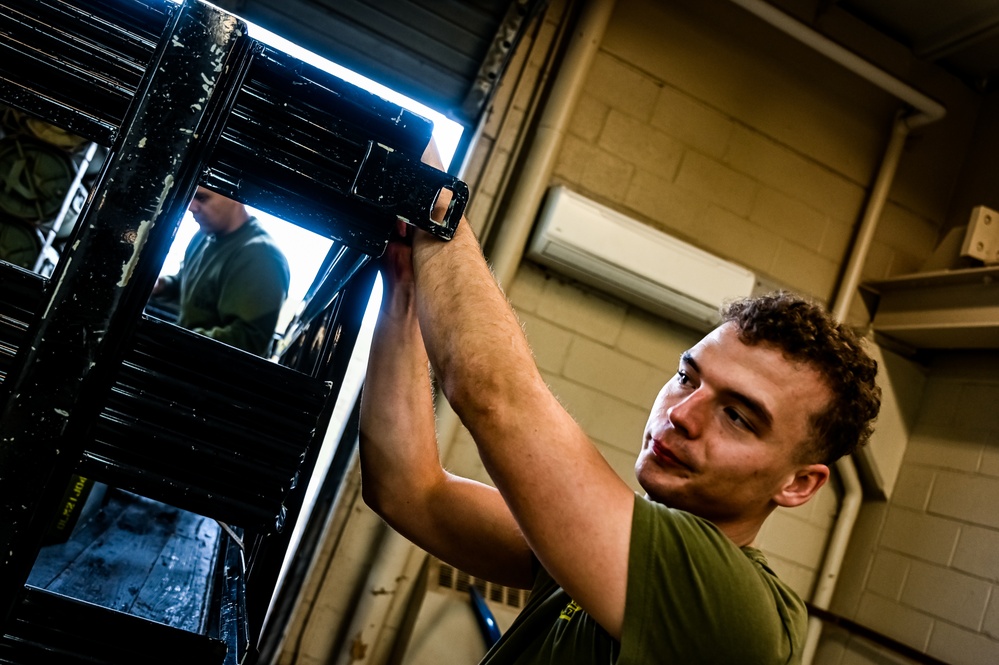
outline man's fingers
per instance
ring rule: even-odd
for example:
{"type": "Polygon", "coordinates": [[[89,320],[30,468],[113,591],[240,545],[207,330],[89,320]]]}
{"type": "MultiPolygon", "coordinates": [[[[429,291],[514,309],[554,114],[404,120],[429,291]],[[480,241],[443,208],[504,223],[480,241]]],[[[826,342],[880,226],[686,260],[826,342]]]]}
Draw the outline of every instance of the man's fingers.
{"type": "Polygon", "coordinates": [[[390,238],[390,242],[410,246],[412,245],[415,229],[401,219],[397,219],[394,232],[390,238]]]}
{"type": "Polygon", "coordinates": [[[422,156],[422,161],[427,164],[442,171],[445,171],[435,140],[432,137],[422,156]]]}

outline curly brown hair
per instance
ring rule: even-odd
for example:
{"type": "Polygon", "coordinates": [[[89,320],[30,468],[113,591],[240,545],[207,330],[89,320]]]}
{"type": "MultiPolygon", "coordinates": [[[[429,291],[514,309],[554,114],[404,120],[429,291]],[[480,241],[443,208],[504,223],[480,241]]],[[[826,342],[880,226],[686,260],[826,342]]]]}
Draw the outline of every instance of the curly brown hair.
{"type": "Polygon", "coordinates": [[[802,458],[827,464],[853,452],[868,441],[880,407],[881,391],[875,382],[877,362],[864,351],[862,341],[846,326],[837,322],[821,307],[789,292],[781,291],[762,296],[738,300],[725,307],[722,312],[723,322],[733,322],[737,327],[740,340],[747,344],[769,344],[781,349],[788,359],[810,365],[823,375],[834,396],[826,411],[813,415],[811,423],[813,435],[802,458]]]}

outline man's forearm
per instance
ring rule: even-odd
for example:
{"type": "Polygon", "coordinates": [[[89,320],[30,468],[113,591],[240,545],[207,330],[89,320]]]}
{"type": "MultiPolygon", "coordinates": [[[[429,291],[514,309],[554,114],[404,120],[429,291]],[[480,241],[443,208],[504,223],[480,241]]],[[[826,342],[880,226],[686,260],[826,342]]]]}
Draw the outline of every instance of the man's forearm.
{"type": "Polygon", "coordinates": [[[418,310],[426,348],[442,391],[474,438],[488,472],[515,514],[534,510],[544,497],[524,490],[533,485],[532,470],[525,462],[533,457],[532,447],[554,435],[559,427],[574,426],[542,381],[521,326],[486,264],[469,225],[463,219],[453,240],[446,244],[426,236],[418,237],[414,247],[418,310]]]}
{"type": "Polygon", "coordinates": [[[490,409],[495,404],[498,390],[508,397],[514,397],[524,382],[538,377],[530,348],[516,317],[486,264],[470,226],[463,219],[453,240],[445,244],[422,233],[414,247],[414,268],[417,272],[418,310],[429,356],[446,397],[458,409],[490,409]]]}
{"type": "Polygon", "coordinates": [[[362,486],[366,502],[391,521],[391,511],[401,508],[416,490],[408,485],[427,481],[423,480],[439,471],[429,367],[413,305],[412,292],[396,293],[389,287],[373,337],[361,406],[361,442],[362,486]]]}
{"type": "Polygon", "coordinates": [[[531,583],[531,554],[510,512],[494,488],[447,473],[439,462],[428,359],[416,314],[408,252],[398,247],[390,247],[390,258],[405,259],[393,266],[402,272],[401,283],[388,275],[385,300],[373,339],[361,407],[361,445],[362,491],[365,501],[400,533],[436,556],[476,576],[504,584],[525,587],[531,583]]]}

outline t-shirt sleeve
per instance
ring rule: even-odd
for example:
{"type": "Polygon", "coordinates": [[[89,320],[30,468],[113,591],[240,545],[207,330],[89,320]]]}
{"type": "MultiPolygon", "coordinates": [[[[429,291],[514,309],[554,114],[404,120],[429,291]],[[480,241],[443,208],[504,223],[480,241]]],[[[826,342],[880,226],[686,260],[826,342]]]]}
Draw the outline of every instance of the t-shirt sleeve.
{"type": "Polygon", "coordinates": [[[641,663],[791,663],[794,641],[788,628],[786,601],[767,577],[773,574],[757,564],[708,521],[636,496],[630,548],[626,607],[618,665],[637,665],[641,663]]]}

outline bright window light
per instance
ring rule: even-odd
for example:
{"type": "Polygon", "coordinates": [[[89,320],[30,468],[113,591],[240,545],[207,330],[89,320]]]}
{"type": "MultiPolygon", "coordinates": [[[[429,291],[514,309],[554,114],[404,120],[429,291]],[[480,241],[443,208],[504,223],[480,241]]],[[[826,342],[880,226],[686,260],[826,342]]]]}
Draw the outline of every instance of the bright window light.
{"type": "Polygon", "coordinates": [[[462,134],[463,127],[443,114],[411,99],[387,87],[306,50],[284,38],[252,23],[248,23],[250,36],[262,42],[274,47],[389,101],[431,120],[434,126],[433,134],[445,168],[449,167],[462,134]]]}
{"type": "MultiPolygon", "coordinates": [[[[433,135],[445,168],[449,168],[463,131],[463,127],[443,114],[406,96],[309,51],[283,37],[242,18],[247,23],[250,36],[347,81],[400,106],[416,113],[432,121],[434,125],[433,135]]],[[[178,4],[184,0],[169,0],[178,4]]]]}
{"type": "MultiPolygon", "coordinates": [[[[366,374],[368,355],[383,294],[383,284],[380,274],[376,279],[366,308],[355,344],[355,350],[348,364],[340,391],[337,397],[334,409],[318,455],[314,473],[310,478],[303,501],[300,517],[296,522],[289,540],[288,553],[283,561],[275,589],[283,585],[293,558],[300,543],[318,495],[342,438],[351,412],[358,398],[366,374]]],[[[271,598],[265,622],[269,620],[275,598],[271,598]]]]}
{"type": "MultiPolygon", "coordinates": [[[[433,124],[433,135],[445,168],[451,164],[464,128],[446,116],[387,87],[341,66],[303,48],[283,37],[247,21],[250,36],[391,102],[429,119],[433,124]]],[[[291,270],[291,281],[288,297],[277,326],[278,331],[283,332],[297,310],[331,245],[331,241],[259,210],[248,208],[272,237],[288,259],[291,270]]],[[[186,247],[198,228],[190,214],[186,212],[160,274],[171,275],[178,273],[186,247]]]]}

